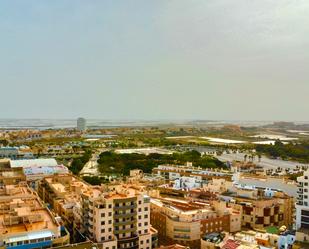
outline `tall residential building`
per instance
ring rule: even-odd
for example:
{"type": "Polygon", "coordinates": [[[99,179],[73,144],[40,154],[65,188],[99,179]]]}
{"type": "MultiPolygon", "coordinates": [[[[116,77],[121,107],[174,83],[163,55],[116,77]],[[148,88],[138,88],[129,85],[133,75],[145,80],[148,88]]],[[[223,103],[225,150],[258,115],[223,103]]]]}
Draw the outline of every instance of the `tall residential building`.
{"type": "Polygon", "coordinates": [[[86,119],[82,118],[78,118],[77,121],[77,130],[80,131],[85,131],[86,129],[86,119]]]}
{"type": "Polygon", "coordinates": [[[309,170],[303,173],[305,174],[302,176],[297,178],[298,186],[298,190],[297,192],[298,194],[296,206],[296,228],[297,232],[296,234],[297,240],[307,242],[309,242],[309,170]]]}
{"type": "Polygon", "coordinates": [[[79,234],[83,234],[94,242],[102,244],[102,249],[120,249],[125,248],[138,249],[148,249],[155,248],[157,240],[155,229],[151,228],[150,221],[150,198],[142,193],[143,191],[132,186],[120,185],[109,188],[101,186],[91,186],[70,175],[64,175],[45,178],[39,189],[39,194],[45,202],[49,203],[55,212],[61,216],[67,225],[74,224],[70,229],[73,233],[77,230],[79,234]]]}

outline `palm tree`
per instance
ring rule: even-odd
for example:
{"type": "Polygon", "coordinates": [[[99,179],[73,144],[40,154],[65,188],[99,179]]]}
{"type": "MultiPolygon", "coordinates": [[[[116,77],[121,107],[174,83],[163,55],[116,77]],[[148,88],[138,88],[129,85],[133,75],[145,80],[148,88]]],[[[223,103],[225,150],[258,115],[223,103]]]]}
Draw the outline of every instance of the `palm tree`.
{"type": "Polygon", "coordinates": [[[261,162],[261,158],[262,158],[261,154],[258,154],[258,161],[261,162]]]}

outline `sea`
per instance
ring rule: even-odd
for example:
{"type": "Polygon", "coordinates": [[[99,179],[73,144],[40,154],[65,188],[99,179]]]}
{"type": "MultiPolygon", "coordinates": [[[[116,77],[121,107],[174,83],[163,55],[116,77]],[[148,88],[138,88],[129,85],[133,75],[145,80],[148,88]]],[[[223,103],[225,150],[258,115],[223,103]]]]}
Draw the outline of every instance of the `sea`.
{"type": "MultiPolygon", "coordinates": [[[[124,127],[131,127],[154,126],[168,125],[177,126],[222,126],[228,124],[233,124],[242,126],[247,127],[268,125],[273,123],[273,121],[250,121],[228,120],[165,120],[117,120],[95,119],[87,119],[87,127],[94,128],[124,127]]],[[[53,129],[76,128],[76,119],[0,119],[0,129],[10,130],[23,129],[34,129],[38,130],[53,129]]]]}

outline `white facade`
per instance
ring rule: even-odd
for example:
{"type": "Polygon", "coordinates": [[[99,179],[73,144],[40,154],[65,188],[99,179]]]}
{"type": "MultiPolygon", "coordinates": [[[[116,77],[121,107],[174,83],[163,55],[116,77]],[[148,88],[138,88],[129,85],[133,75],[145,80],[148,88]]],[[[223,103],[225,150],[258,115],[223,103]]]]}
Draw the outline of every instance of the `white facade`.
{"type": "Polygon", "coordinates": [[[173,189],[183,189],[190,190],[196,188],[201,188],[202,186],[202,181],[197,179],[193,177],[186,177],[182,176],[184,177],[180,177],[174,181],[173,189]]]}
{"type": "Polygon", "coordinates": [[[152,248],[152,235],[150,229],[150,198],[142,193],[128,193],[132,191],[128,189],[126,192],[120,188],[120,189],[109,197],[104,197],[100,196],[89,199],[89,223],[88,232],[91,238],[95,241],[103,244],[103,248],[116,249],[127,248],[150,249],[152,248]]]}
{"type": "Polygon", "coordinates": [[[297,178],[298,186],[298,190],[297,192],[298,194],[296,206],[296,229],[298,234],[296,239],[300,240],[309,241],[309,170],[303,173],[305,174],[302,176],[297,178]],[[308,231],[306,232],[303,231],[308,231]]]}

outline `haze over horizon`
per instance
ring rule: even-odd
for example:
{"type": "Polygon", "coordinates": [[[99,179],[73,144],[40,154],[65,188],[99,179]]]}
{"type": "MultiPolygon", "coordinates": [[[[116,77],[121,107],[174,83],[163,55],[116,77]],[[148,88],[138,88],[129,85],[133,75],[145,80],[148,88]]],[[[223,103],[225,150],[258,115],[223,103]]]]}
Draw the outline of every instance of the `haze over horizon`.
{"type": "Polygon", "coordinates": [[[0,2],[0,32],[2,33],[0,51],[0,77],[1,107],[0,118],[75,118],[81,116],[86,118],[127,120],[131,119],[154,120],[177,120],[190,119],[213,120],[271,120],[302,121],[308,120],[309,94],[309,76],[308,72],[309,58],[309,0],[285,0],[277,1],[255,0],[249,1],[205,0],[105,1],[33,1],[21,1],[11,0],[0,2]]]}

